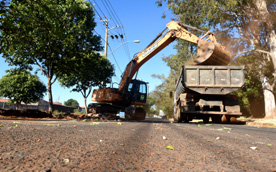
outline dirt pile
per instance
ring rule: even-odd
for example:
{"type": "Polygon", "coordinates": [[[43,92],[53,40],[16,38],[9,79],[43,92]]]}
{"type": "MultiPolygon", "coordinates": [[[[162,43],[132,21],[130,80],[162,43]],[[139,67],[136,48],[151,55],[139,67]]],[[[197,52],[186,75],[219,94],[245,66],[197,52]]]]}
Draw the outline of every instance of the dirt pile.
{"type": "Polygon", "coordinates": [[[0,107],[0,119],[19,119],[38,118],[46,118],[57,119],[74,120],[72,119],[81,120],[87,119],[89,120],[92,118],[86,114],[78,114],[66,112],[52,113],[39,110],[29,109],[20,110],[2,109],[0,107]]]}
{"type": "Polygon", "coordinates": [[[28,118],[52,118],[52,115],[49,113],[39,110],[30,109],[18,110],[14,110],[0,109],[0,114],[2,119],[2,117],[11,118],[15,118],[19,117],[28,118]]]}

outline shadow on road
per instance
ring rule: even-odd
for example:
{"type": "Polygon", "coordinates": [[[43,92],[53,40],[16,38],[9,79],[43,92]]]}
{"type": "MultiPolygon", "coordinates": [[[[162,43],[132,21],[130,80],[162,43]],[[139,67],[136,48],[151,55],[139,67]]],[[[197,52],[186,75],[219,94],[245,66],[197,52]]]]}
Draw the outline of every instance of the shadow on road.
{"type": "Polygon", "coordinates": [[[166,119],[154,118],[148,118],[144,121],[132,121],[122,120],[125,122],[135,122],[150,123],[170,123],[185,124],[191,124],[195,125],[202,124],[224,124],[228,125],[226,124],[233,125],[246,125],[246,122],[242,121],[238,121],[238,120],[234,123],[215,123],[211,122],[207,123],[203,123],[203,121],[201,120],[194,120],[188,123],[181,122],[183,123],[172,122],[166,119]]]}

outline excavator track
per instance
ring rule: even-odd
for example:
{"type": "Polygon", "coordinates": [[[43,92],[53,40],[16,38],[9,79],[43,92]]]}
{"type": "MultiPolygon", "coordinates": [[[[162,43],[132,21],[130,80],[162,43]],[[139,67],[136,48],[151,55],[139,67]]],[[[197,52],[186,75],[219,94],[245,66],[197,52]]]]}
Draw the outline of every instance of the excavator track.
{"type": "Polygon", "coordinates": [[[131,106],[127,108],[126,107],[125,114],[125,119],[128,120],[145,120],[146,113],[144,109],[140,107],[135,107],[131,106]]]}

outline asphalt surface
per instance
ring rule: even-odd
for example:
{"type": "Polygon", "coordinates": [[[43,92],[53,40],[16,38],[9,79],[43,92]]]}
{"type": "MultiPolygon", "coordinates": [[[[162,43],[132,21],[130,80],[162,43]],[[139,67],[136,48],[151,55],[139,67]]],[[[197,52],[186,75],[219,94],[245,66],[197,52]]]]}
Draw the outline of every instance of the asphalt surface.
{"type": "Polygon", "coordinates": [[[192,123],[188,124],[182,123],[171,123],[167,121],[148,119],[147,121],[141,122],[97,122],[46,120],[0,120],[0,171],[103,171],[214,171],[223,172],[257,171],[272,172],[276,171],[276,128],[260,128],[243,125],[215,124],[192,123]]]}

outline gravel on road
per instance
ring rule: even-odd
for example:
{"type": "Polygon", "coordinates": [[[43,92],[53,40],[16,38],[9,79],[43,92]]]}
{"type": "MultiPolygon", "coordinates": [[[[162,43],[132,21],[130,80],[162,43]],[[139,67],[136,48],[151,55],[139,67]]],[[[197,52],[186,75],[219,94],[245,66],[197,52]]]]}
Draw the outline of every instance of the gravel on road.
{"type": "Polygon", "coordinates": [[[239,125],[208,124],[196,123],[188,124],[149,120],[144,122],[87,122],[71,120],[67,121],[61,120],[0,120],[0,171],[42,171],[46,172],[55,171],[143,171],[220,171],[228,172],[238,171],[276,171],[276,129],[251,127],[239,125]]]}

